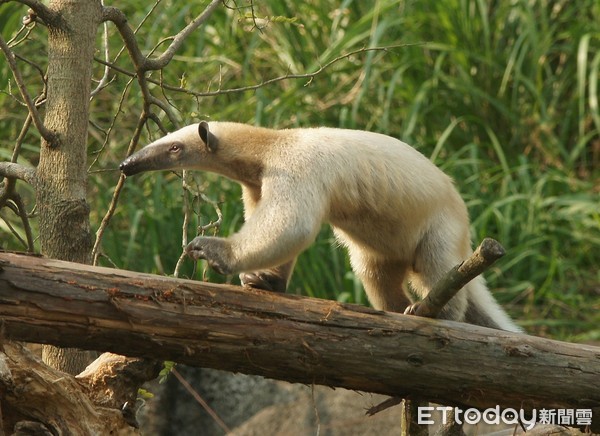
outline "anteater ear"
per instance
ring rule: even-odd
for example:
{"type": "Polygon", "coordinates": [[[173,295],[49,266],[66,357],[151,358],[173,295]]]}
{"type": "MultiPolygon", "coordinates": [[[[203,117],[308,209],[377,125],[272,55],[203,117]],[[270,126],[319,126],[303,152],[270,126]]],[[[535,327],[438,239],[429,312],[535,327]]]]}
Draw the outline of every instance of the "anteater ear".
{"type": "Polygon", "coordinates": [[[217,137],[210,132],[208,123],[205,120],[199,123],[198,131],[200,137],[205,144],[208,150],[212,152],[216,151],[219,142],[217,137]]]}

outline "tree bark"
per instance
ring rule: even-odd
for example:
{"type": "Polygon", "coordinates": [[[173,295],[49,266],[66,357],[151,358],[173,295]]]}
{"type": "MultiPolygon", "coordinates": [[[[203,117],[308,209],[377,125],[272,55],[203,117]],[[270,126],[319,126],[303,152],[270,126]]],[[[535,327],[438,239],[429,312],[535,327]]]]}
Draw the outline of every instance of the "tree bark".
{"type": "Polygon", "coordinates": [[[62,346],[101,349],[132,356],[149,357],[309,384],[313,383],[425,400],[445,404],[484,408],[496,406],[530,410],[534,408],[600,408],[600,348],[566,343],[459,323],[378,311],[360,306],[230,286],[174,279],[113,269],[94,267],[35,257],[4,253],[0,257],[0,315],[4,337],[16,340],[50,343],[62,346]]]}
{"type": "MultiPolygon", "coordinates": [[[[42,140],[39,163],[36,173],[36,199],[39,211],[39,228],[41,252],[49,257],[83,263],[90,263],[92,240],[89,221],[89,207],[86,201],[87,177],[86,157],[87,153],[87,131],[93,56],[95,48],[96,33],[101,17],[101,4],[99,0],[51,0],[47,7],[61,18],[56,25],[48,24],[48,73],[46,113],[44,123],[56,139],[52,145],[42,140]]],[[[79,353],[74,350],[58,350],[53,347],[44,347],[45,362],[60,370],[73,374],[80,372],[89,362],[89,353],[79,353]]]]}

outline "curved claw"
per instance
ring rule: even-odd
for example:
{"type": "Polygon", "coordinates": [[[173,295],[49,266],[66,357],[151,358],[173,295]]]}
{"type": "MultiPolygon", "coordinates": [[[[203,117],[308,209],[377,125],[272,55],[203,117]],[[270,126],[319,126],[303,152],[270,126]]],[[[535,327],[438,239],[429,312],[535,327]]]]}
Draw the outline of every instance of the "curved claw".
{"type": "Polygon", "coordinates": [[[258,271],[254,272],[249,272],[241,273],[239,277],[243,286],[248,286],[253,288],[276,292],[285,292],[286,288],[286,280],[280,276],[270,273],[270,271],[258,271]]]}
{"type": "Polygon", "coordinates": [[[416,315],[417,309],[420,305],[422,303],[418,302],[417,302],[410,305],[405,309],[404,314],[409,315],[416,315]]]}
{"type": "Polygon", "coordinates": [[[210,267],[220,274],[227,275],[234,272],[230,259],[230,251],[226,241],[219,238],[198,236],[188,244],[185,249],[186,254],[195,260],[206,259],[210,267]]]}

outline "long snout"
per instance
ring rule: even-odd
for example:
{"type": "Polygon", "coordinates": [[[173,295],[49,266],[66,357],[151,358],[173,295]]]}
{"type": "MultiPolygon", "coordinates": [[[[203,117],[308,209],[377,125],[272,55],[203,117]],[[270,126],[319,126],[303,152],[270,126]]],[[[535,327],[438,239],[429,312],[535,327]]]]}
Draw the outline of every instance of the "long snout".
{"type": "Polygon", "coordinates": [[[163,169],[164,165],[161,165],[161,159],[160,150],[155,149],[157,147],[147,146],[138,151],[127,158],[118,166],[124,175],[129,176],[137,174],[146,171],[150,171],[159,169],[163,169]]]}

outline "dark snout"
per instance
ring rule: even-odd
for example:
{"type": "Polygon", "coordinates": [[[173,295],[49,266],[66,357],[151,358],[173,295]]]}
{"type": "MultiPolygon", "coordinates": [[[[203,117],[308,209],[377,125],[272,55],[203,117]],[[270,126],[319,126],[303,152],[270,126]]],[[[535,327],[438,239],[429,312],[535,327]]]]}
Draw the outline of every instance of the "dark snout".
{"type": "Polygon", "coordinates": [[[119,168],[124,175],[128,176],[136,174],[143,171],[140,167],[139,165],[136,165],[135,156],[134,154],[123,161],[119,166],[119,168]]]}
{"type": "Polygon", "coordinates": [[[124,175],[129,176],[137,174],[141,172],[159,169],[156,162],[157,158],[151,149],[143,148],[127,158],[118,166],[124,175]]]}

